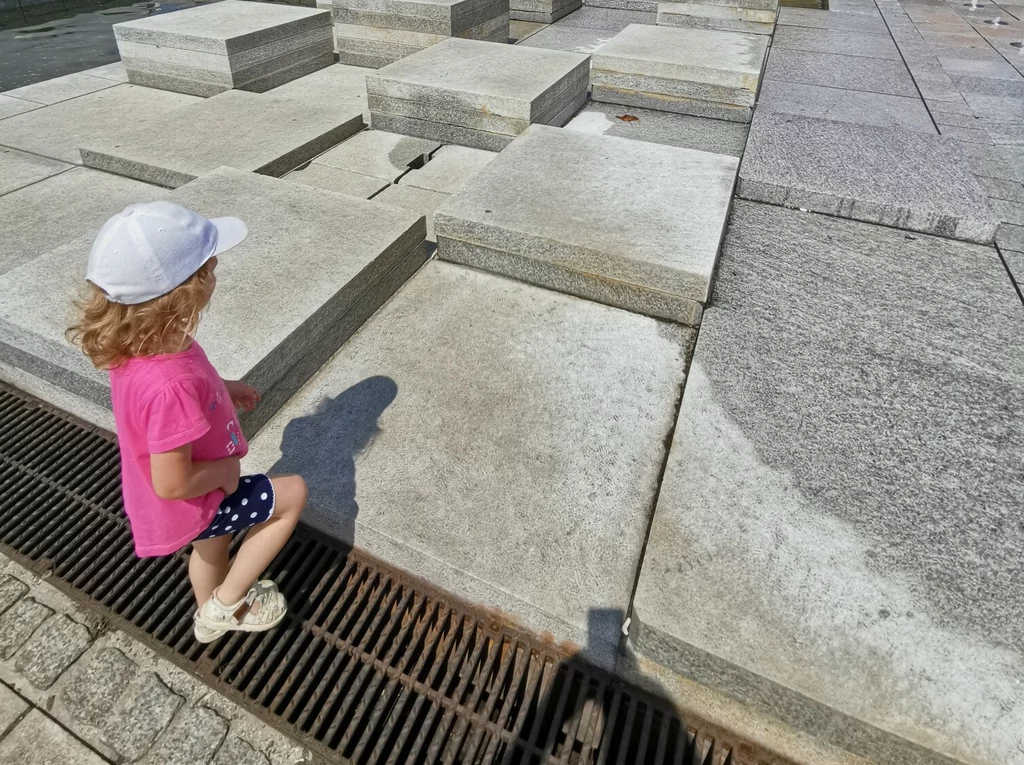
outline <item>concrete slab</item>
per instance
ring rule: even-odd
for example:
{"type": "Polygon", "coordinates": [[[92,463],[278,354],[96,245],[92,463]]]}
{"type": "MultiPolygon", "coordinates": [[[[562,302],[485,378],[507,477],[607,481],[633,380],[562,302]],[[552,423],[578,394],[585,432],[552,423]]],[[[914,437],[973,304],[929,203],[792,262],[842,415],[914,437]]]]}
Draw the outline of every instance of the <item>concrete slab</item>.
{"type": "Polygon", "coordinates": [[[0,239],[0,275],[92,229],[101,226],[106,219],[132,203],[157,200],[166,195],[166,189],[84,168],[75,167],[0,197],[0,218],[4,223],[4,234],[0,239]]]}
{"type": "Polygon", "coordinates": [[[769,56],[764,76],[765,81],[779,81],[914,98],[921,100],[913,78],[903,61],[821,53],[781,48],[775,48],[769,56]]]}
{"type": "Polygon", "coordinates": [[[365,122],[369,123],[369,111],[367,103],[365,77],[372,69],[341,64],[334,64],[302,77],[298,78],[267,92],[267,94],[300,101],[305,104],[320,104],[325,103],[356,106],[363,112],[365,122]]]}
{"type": "Polygon", "coordinates": [[[368,199],[389,186],[389,182],[382,179],[343,170],[314,162],[303,169],[297,170],[282,177],[285,180],[364,199],[368,199]]]}
{"type": "Polygon", "coordinates": [[[538,22],[532,22],[510,19],[509,26],[509,41],[513,43],[520,42],[525,39],[548,26],[547,24],[538,22]]]}
{"type": "Polygon", "coordinates": [[[100,66],[85,70],[81,73],[95,77],[112,80],[119,83],[128,83],[127,71],[122,61],[117,61],[110,64],[100,66]]]}
{"type": "Polygon", "coordinates": [[[253,440],[245,469],[285,471],[301,468],[310,485],[310,504],[303,518],[324,533],[357,546],[471,600],[490,605],[533,628],[578,644],[607,667],[617,646],[623,608],[628,603],[684,365],[688,330],[470,269],[436,261],[428,263],[253,440]]]}
{"type": "Polygon", "coordinates": [[[657,0],[587,0],[584,6],[609,9],[635,11],[647,13],[657,13],[657,8],[658,4],[657,0]]]}
{"type": "Polygon", "coordinates": [[[538,22],[550,24],[560,19],[582,7],[582,0],[511,0],[509,7],[510,18],[523,21],[538,22]]]}
{"type": "MultiPolygon", "coordinates": [[[[390,16],[367,23],[344,24],[335,22],[335,39],[340,61],[349,64],[378,67],[385,66],[450,38],[448,34],[437,34],[422,31],[421,19],[414,17],[405,17],[399,28],[392,28],[396,23],[390,16]],[[384,26],[372,26],[375,22],[384,26]]],[[[492,7],[487,13],[494,14],[477,25],[453,36],[460,38],[489,41],[506,44],[509,37],[509,18],[506,4],[500,4],[492,7]]],[[[436,25],[442,23],[431,19],[428,25],[436,25]]],[[[543,18],[551,14],[537,14],[543,18]]]]}
{"type": "Polygon", "coordinates": [[[224,165],[268,175],[281,175],[308,161],[362,128],[362,113],[354,106],[342,104],[302,104],[286,98],[235,91],[228,91],[158,119],[147,119],[83,143],[81,151],[84,163],[95,168],[174,188],[224,165]],[[205,138],[196,142],[197,134],[205,138]]]}
{"type": "Polygon", "coordinates": [[[14,115],[40,108],[41,104],[7,96],[0,93],[0,120],[14,115]]]}
{"type": "Polygon", "coordinates": [[[184,13],[156,15],[118,24],[113,27],[120,55],[132,83],[162,88],[206,97],[233,88],[262,92],[333,63],[333,45],[330,13],[323,10],[265,3],[255,6],[241,0],[225,0],[221,2],[184,9],[184,13]]]}
{"type": "Polygon", "coordinates": [[[73,165],[7,148],[0,146],[0,196],[23,187],[70,169],[73,165]]]}
{"type": "Polygon", "coordinates": [[[574,52],[588,55],[595,52],[614,37],[615,33],[609,30],[567,26],[554,25],[540,31],[518,44],[522,46],[574,52]]]}
{"type": "MultiPolygon", "coordinates": [[[[211,217],[230,213],[243,219],[249,227],[249,238],[218,265],[218,289],[197,337],[226,379],[243,379],[260,389],[264,403],[254,412],[239,417],[248,433],[254,433],[398,287],[425,258],[423,217],[405,210],[224,167],[168,195],[168,199],[211,217]]],[[[105,374],[94,370],[82,354],[66,344],[63,334],[69,318],[68,296],[79,291],[94,232],[49,252],[0,277],[0,285],[19,285],[0,304],[0,360],[97,404],[109,407],[109,389],[105,374]]]]}
{"type": "Polygon", "coordinates": [[[454,195],[434,216],[440,257],[623,308],[690,324],[698,324],[702,304],[706,301],[738,164],[735,158],[608,136],[534,126],[495,159],[464,190],[454,195]]]}
{"type": "Polygon", "coordinates": [[[321,10],[290,5],[262,3],[254,6],[242,0],[224,0],[220,2],[186,9],[180,12],[151,16],[113,25],[116,40],[226,56],[263,46],[323,27],[325,22],[329,24],[330,15],[321,10]]]}
{"type": "Polygon", "coordinates": [[[116,85],[90,94],[0,120],[0,144],[76,164],[81,162],[79,151],[81,146],[117,132],[143,119],[161,120],[176,110],[200,102],[197,97],[129,85],[116,85]]]}
{"type": "Polygon", "coordinates": [[[391,185],[373,199],[375,201],[409,210],[425,216],[426,222],[426,240],[436,243],[433,221],[435,210],[451,196],[448,194],[407,185],[391,185]]]}
{"type": "Polygon", "coordinates": [[[593,100],[748,123],[767,47],[765,36],[709,30],[631,25],[593,55],[593,100]]]}
{"type": "Polygon", "coordinates": [[[567,26],[609,30],[619,32],[632,24],[640,24],[657,25],[657,13],[593,7],[588,4],[581,8],[557,22],[557,26],[567,26]]]}
{"type": "Polygon", "coordinates": [[[90,93],[112,87],[117,83],[111,80],[92,76],[85,73],[74,73],[3,92],[3,95],[22,99],[44,105],[49,105],[90,93]]]}
{"type": "Polygon", "coordinates": [[[399,185],[406,185],[447,194],[451,194],[461,189],[496,157],[497,153],[461,146],[444,146],[437,151],[426,165],[410,172],[399,180],[399,185]]]}
{"type": "Polygon", "coordinates": [[[737,157],[741,156],[745,145],[749,126],[745,124],[652,110],[590,101],[578,115],[565,125],[564,129],[593,134],[608,135],[737,157]]]}
{"type": "Polygon", "coordinates": [[[394,182],[413,167],[421,167],[431,155],[442,146],[438,142],[377,130],[367,130],[359,133],[317,158],[314,163],[384,180],[389,183],[394,182]]]}
{"type": "Polygon", "coordinates": [[[381,69],[367,78],[367,89],[371,111],[371,122],[376,128],[489,150],[499,150],[532,123],[563,125],[586,101],[589,79],[589,56],[566,52],[451,38],[381,69]]]}
{"type": "Polygon", "coordinates": [[[853,33],[842,30],[816,29],[811,28],[779,26],[773,38],[773,50],[781,48],[833,54],[885,59],[897,61],[902,60],[899,51],[890,35],[878,35],[853,33]]]}
{"type": "Polygon", "coordinates": [[[778,25],[795,26],[828,29],[870,34],[889,35],[888,29],[880,14],[849,13],[807,8],[784,7],[779,10],[778,25]]]}
{"type": "Polygon", "coordinates": [[[781,81],[766,81],[762,86],[758,102],[758,112],[763,113],[783,113],[849,123],[901,129],[931,135],[937,135],[936,127],[928,111],[920,99],[799,84],[781,81]]]}
{"type": "Polygon", "coordinates": [[[453,38],[382,69],[367,77],[367,94],[402,100],[418,101],[434,98],[442,99],[445,106],[459,110],[486,110],[495,115],[530,120],[552,111],[577,95],[578,86],[587,76],[589,57],[581,55],[453,38]]]}
{"type": "Polygon", "coordinates": [[[595,72],[621,73],[634,76],[684,81],[744,92],[750,94],[734,103],[751,104],[758,84],[767,49],[767,42],[762,36],[702,30],[670,29],[634,23],[622,31],[592,59],[595,72]]]}
{"type": "Polygon", "coordinates": [[[802,208],[906,229],[984,243],[992,242],[997,221],[989,208],[985,193],[972,174],[957,142],[939,136],[783,114],[759,114],[753,123],[741,167],[738,194],[743,198],[802,208]]]}
{"type": "Polygon", "coordinates": [[[770,206],[737,202],[723,250],[713,307],[706,311],[690,372],[636,594],[631,639],[644,655],[872,762],[1000,761],[1024,744],[1024,676],[1017,625],[1024,610],[1024,595],[1009,583],[1024,552],[1024,534],[1017,520],[1024,438],[1017,412],[1024,406],[1024,361],[1018,351],[1024,311],[993,249],[770,206]]]}
{"type": "Polygon", "coordinates": [[[705,29],[771,35],[774,30],[775,11],[687,2],[661,2],[658,6],[657,25],[663,27],[705,29]]]}

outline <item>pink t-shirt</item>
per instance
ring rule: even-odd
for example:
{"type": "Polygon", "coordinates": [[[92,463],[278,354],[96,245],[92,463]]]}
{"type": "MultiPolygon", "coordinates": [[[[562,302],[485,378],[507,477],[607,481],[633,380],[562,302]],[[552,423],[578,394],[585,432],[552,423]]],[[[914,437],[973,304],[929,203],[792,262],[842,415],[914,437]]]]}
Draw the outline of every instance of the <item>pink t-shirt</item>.
{"type": "Polygon", "coordinates": [[[151,479],[150,455],[170,451],[191,442],[193,461],[215,460],[231,456],[244,457],[248,447],[238,423],[236,413],[225,386],[198,343],[193,341],[189,349],[175,354],[133,358],[110,371],[113,410],[119,442],[124,507],[129,519],[137,556],[143,557],[167,555],[183,547],[208,527],[225,494],[219,489],[200,497],[184,500],[166,500],[156,496],[151,479]]]}

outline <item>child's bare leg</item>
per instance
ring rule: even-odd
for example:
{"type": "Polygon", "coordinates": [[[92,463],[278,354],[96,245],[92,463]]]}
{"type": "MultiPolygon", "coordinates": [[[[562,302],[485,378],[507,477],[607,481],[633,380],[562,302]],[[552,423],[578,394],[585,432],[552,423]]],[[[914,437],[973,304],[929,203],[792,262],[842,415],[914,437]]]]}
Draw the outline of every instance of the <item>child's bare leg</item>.
{"type": "Polygon", "coordinates": [[[240,601],[291,536],[307,501],[308,491],[305,481],[298,475],[271,477],[275,495],[275,508],[273,516],[266,521],[251,528],[235,557],[218,591],[218,599],[225,604],[232,604],[240,601]]]}
{"type": "Polygon", "coordinates": [[[229,569],[229,548],[231,541],[231,535],[193,541],[192,545],[193,549],[188,562],[189,577],[199,608],[211,597],[213,590],[222,584],[229,569]]]}

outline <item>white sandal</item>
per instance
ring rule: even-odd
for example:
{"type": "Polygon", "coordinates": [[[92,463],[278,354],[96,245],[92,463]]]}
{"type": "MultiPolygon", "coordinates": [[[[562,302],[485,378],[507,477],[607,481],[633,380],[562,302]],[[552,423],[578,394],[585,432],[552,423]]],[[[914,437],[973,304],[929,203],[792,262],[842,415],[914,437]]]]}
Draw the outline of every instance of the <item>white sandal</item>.
{"type": "Polygon", "coordinates": [[[242,600],[234,604],[225,604],[219,600],[215,591],[212,597],[194,614],[194,635],[199,643],[209,643],[230,631],[259,632],[270,630],[277,626],[284,618],[287,612],[287,603],[274,582],[270,580],[262,580],[253,586],[242,600]]]}

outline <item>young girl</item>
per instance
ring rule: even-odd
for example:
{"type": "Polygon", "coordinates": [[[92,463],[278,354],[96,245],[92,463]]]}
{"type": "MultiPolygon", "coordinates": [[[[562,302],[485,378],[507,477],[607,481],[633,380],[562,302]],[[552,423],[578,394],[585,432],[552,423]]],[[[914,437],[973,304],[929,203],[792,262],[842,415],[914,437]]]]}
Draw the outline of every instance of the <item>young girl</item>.
{"type": "Polygon", "coordinates": [[[221,380],[194,337],[202,310],[208,305],[216,284],[216,257],[240,243],[248,235],[245,225],[236,218],[208,219],[168,201],[131,206],[105,223],[91,250],[87,272],[90,295],[80,306],[80,319],[68,332],[96,367],[108,370],[121,459],[122,491],[137,556],[166,556],[191,543],[188,572],[197,602],[194,631],[198,641],[208,643],[230,630],[263,631],[278,625],[286,614],[286,602],[272,581],[255,581],[291,536],[307,499],[306,484],[300,476],[240,476],[240,462],[248,447],[238,424],[235,405],[250,412],[260,399],[255,389],[241,382],[221,380]],[[248,534],[233,560],[228,560],[231,536],[248,527],[248,534]]]}

